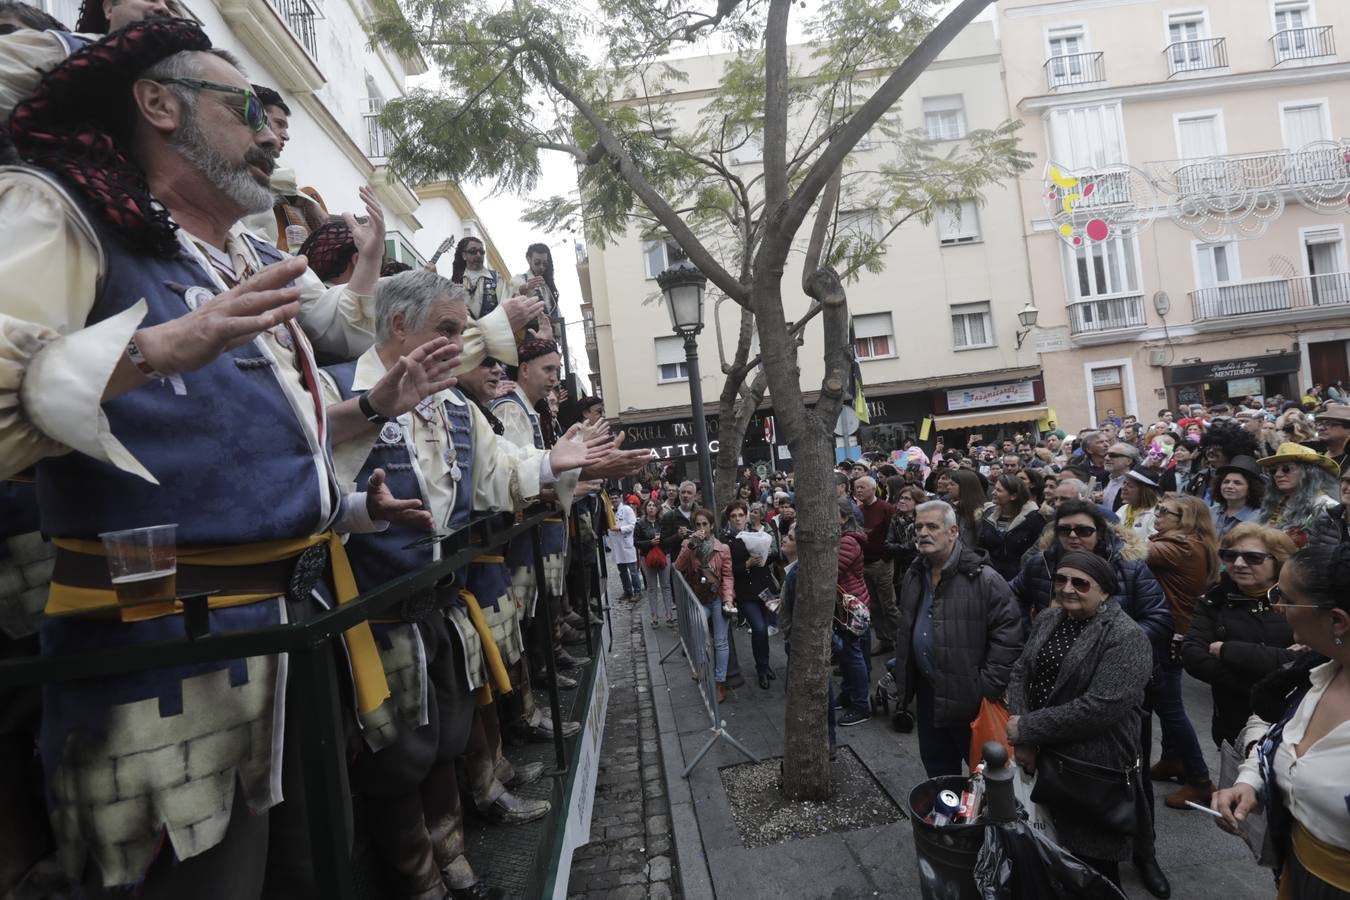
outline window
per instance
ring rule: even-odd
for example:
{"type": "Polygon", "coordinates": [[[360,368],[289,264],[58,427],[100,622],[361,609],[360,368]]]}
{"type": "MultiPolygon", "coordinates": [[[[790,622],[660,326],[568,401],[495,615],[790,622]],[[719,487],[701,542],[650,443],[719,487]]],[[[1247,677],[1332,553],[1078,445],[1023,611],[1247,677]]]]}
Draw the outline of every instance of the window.
{"type": "Polygon", "coordinates": [[[891,312],[855,315],[852,320],[855,353],[858,360],[892,357],[895,353],[891,312]]]}
{"type": "Polygon", "coordinates": [[[688,380],[689,371],[682,338],[677,336],[665,336],[654,339],[658,383],[667,383],[688,380]]]}
{"type": "Polygon", "coordinates": [[[643,242],[643,250],[646,274],[646,279],[653,279],[662,271],[669,267],[673,261],[683,258],[684,254],[681,247],[673,241],[667,240],[651,240],[643,242]]]}
{"type": "Polygon", "coordinates": [[[1069,296],[1076,300],[1131,293],[1136,294],[1140,292],[1136,258],[1136,245],[1134,236],[1126,236],[1076,247],[1064,245],[1065,277],[1069,296]]]}
{"type": "Polygon", "coordinates": [[[64,25],[73,30],[79,18],[81,7],[79,0],[28,0],[34,5],[56,18],[64,25]]]}
{"type": "Polygon", "coordinates": [[[951,312],[954,348],[958,350],[994,346],[994,340],[989,302],[952,305],[951,312]]]}
{"type": "Polygon", "coordinates": [[[1183,71],[1191,69],[1206,68],[1203,40],[1207,35],[1204,11],[1196,11],[1170,14],[1167,19],[1169,44],[1168,51],[1173,71],[1183,71]]]}
{"type": "Polygon", "coordinates": [[[1326,103],[1322,101],[1299,101],[1281,105],[1281,122],[1284,144],[1287,149],[1297,150],[1311,143],[1330,139],[1330,131],[1326,103]]]}
{"type": "Polygon", "coordinates": [[[1048,127],[1053,162],[1079,174],[1089,173],[1110,164],[1126,162],[1119,102],[1051,110],[1048,127]]]}
{"type": "Polygon", "coordinates": [[[1281,61],[1292,58],[1300,58],[1308,55],[1310,35],[1305,30],[1313,25],[1310,3],[1305,0],[1285,0],[1274,4],[1275,49],[1277,60],[1281,61]]]}
{"type": "Polygon", "coordinates": [[[981,238],[975,201],[971,200],[963,200],[956,203],[939,207],[936,212],[940,241],[941,245],[949,245],[978,242],[981,238]]]}
{"type": "Polygon", "coordinates": [[[1050,65],[1048,71],[1051,85],[1072,84],[1082,80],[1084,73],[1084,53],[1086,49],[1085,35],[1082,26],[1075,26],[1049,30],[1047,37],[1050,65]]]}
{"type": "Polygon", "coordinates": [[[870,209],[842,210],[838,213],[837,228],[837,235],[841,237],[849,237],[852,242],[860,242],[865,236],[871,243],[880,240],[880,222],[877,210],[870,209]]]}
{"type": "Polygon", "coordinates": [[[962,95],[957,95],[924,98],[922,102],[926,129],[929,139],[937,141],[958,140],[966,135],[966,125],[962,95]]]}
{"type": "Polygon", "coordinates": [[[736,164],[757,163],[762,161],[763,155],[763,142],[762,123],[743,123],[732,128],[727,137],[732,162],[736,164]]]}
{"type": "Polygon", "coordinates": [[[1225,145],[1221,120],[1218,113],[1182,114],[1176,118],[1176,133],[1179,159],[1205,159],[1223,154],[1225,145]]]}
{"type": "Polygon", "coordinates": [[[1197,285],[1202,288],[1215,286],[1241,280],[1237,244],[1233,242],[1199,243],[1195,244],[1197,285]]]}
{"type": "Polygon", "coordinates": [[[1305,264],[1309,278],[1312,300],[1315,305],[1350,303],[1350,275],[1346,274],[1348,270],[1343,227],[1339,226],[1324,226],[1302,229],[1301,234],[1304,246],[1305,264]]]}

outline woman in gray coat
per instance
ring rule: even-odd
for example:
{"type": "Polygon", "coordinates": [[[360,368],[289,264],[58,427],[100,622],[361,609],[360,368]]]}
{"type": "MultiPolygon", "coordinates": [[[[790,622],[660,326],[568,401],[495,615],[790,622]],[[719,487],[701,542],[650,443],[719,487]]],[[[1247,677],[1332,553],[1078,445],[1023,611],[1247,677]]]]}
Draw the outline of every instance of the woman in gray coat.
{"type": "MultiPolygon", "coordinates": [[[[1139,777],[1140,704],[1152,670],[1152,651],[1146,634],[1110,597],[1119,591],[1113,566],[1094,554],[1072,551],[1061,558],[1053,576],[1056,605],[1037,616],[1023,652],[1012,673],[1008,689],[1010,713],[1008,732],[1019,766],[1034,772],[1038,754],[1044,751],[1118,770],[1134,768],[1139,777]]],[[[1132,858],[1132,838],[1085,823],[1078,817],[1061,823],[1063,811],[1050,807],[1061,844],[1119,885],[1119,861],[1132,858]]]]}

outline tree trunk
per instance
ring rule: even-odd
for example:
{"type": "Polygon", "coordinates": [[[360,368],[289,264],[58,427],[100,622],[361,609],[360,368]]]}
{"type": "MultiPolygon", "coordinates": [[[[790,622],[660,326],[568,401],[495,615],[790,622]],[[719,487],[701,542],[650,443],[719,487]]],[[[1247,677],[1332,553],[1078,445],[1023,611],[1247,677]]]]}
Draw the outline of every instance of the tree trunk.
{"type": "Polygon", "coordinates": [[[761,367],[749,385],[742,390],[743,378],[735,378],[729,374],[723,390],[718,438],[720,442],[715,471],[717,507],[719,511],[725,508],[735,497],[740,466],[738,460],[744,444],[749,424],[765,394],[766,378],[761,367]],[[734,398],[728,401],[728,394],[734,398]]]}

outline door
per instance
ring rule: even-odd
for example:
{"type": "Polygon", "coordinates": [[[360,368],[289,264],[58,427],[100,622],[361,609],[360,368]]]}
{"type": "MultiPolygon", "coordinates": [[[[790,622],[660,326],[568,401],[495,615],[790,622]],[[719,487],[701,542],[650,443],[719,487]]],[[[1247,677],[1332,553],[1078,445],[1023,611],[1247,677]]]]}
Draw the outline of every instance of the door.
{"type": "Polygon", "coordinates": [[[1347,348],[1345,340],[1313,343],[1308,344],[1310,365],[1313,382],[1327,385],[1339,381],[1343,383],[1350,382],[1350,360],[1347,356],[1347,348]]]}
{"type": "Polygon", "coordinates": [[[1217,114],[1203,114],[1177,118],[1176,131],[1179,157],[1187,162],[1177,168],[1177,178],[1180,189],[1186,193],[1204,193],[1227,190],[1226,168],[1222,160],[1215,160],[1224,153],[1224,142],[1217,114]]]}
{"type": "Polygon", "coordinates": [[[1287,4],[1276,7],[1275,13],[1275,47],[1277,59],[1281,61],[1306,56],[1308,32],[1302,30],[1311,25],[1306,6],[1287,4]]]}
{"type": "Polygon", "coordinates": [[[1170,53],[1174,70],[1183,71],[1201,66],[1201,56],[1202,20],[1196,19],[1174,19],[1169,24],[1170,53]]]}
{"type": "Polygon", "coordinates": [[[1081,79],[1083,71],[1083,44],[1081,32],[1064,32],[1052,35],[1049,39],[1049,54],[1051,58],[1050,73],[1052,84],[1072,84],[1081,79]]]}

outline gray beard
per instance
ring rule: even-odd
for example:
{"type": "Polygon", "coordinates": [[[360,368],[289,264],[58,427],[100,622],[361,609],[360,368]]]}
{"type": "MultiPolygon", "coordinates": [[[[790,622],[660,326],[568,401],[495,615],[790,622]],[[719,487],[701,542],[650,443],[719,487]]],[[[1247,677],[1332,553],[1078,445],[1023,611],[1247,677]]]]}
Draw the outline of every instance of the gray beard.
{"type": "Polygon", "coordinates": [[[224,194],[241,209],[244,216],[263,212],[273,207],[273,197],[269,188],[258,183],[248,168],[249,162],[267,153],[257,146],[251,147],[243,162],[236,164],[224,158],[210,143],[197,121],[195,110],[185,109],[184,122],[173,138],[173,147],[182,157],[195,166],[210,183],[224,194]]]}

